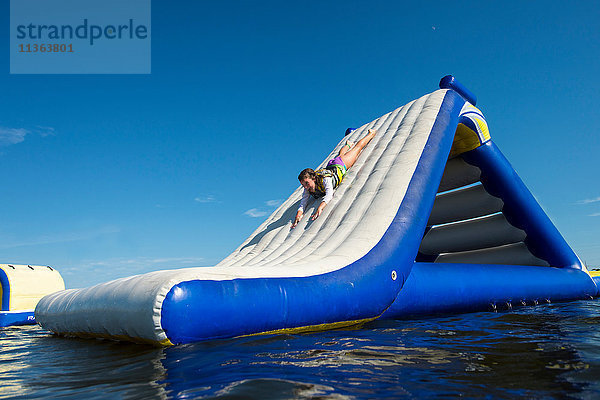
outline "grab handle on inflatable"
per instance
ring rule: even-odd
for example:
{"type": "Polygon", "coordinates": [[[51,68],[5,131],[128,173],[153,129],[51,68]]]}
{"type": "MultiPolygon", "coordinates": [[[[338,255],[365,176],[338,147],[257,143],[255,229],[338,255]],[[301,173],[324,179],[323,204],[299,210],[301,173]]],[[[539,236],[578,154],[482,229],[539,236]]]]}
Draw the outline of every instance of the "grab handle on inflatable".
{"type": "Polygon", "coordinates": [[[455,91],[459,94],[466,100],[473,105],[477,105],[476,104],[477,99],[474,93],[473,93],[462,84],[455,79],[452,75],[448,75],[443,77],[440,81],[439,86],[442,89],[451,89],[455,91]]]}

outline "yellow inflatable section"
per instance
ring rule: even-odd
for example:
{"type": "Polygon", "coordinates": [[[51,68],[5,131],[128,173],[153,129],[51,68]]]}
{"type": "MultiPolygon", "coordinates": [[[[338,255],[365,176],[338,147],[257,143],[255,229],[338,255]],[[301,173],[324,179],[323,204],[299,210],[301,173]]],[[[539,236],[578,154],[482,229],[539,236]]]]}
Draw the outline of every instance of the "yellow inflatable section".
{"type": "Polygon", "coordinates": [[[0,264],[0,297],[1,301],[0,318],[0,326],[28,324],[35,323],[33,312],[39,300],[44,296],[51,293],[65,289],[63,278],[57,270],[48,266],[17,265],[9,264],[0,264]]]}
{"type": "Polygon", "coordinates": [[[461,154],[474,149],[489,141],[491,138],[487,123],[481,111],[470,103],[466,103],[459,116],[459,120],[449,158],[453,158],[461,154]]]}

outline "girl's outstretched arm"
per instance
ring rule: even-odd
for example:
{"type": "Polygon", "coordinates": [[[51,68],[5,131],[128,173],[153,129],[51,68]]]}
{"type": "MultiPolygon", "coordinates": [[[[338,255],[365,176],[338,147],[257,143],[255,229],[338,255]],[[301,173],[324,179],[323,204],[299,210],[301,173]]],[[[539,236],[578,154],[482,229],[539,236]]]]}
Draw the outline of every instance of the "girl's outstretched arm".
{"type": "Polygon", "coordinates": [[[311,220],[316,220],[322,212],[325,207],[328,204],[324,201],[322,201],[317,209],[313,215],[312,214],[311,220]]]}

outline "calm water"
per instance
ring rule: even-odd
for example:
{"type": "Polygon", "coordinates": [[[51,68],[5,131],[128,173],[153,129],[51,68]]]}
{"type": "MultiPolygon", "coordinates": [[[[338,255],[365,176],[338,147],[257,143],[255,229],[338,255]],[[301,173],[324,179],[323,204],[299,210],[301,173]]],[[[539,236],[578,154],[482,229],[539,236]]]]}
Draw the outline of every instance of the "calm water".
{"type": "Polygon", "coordinates": [[[469,398],[600,398],[600,300],[529,307],[495,313],[477,313],[417,320],[376,322],[357,329],[332,331],[312,334],[261,336],[209,342],[163,349],[98,340],[67,339],[53,336],[35,326],[0,329],[0,398],[115,398],[166,399],[211,398],[232,399],[255,398],[259,399],[312,398],[342,399],[347,398],[433,398],[462,396],[469,398]]]}

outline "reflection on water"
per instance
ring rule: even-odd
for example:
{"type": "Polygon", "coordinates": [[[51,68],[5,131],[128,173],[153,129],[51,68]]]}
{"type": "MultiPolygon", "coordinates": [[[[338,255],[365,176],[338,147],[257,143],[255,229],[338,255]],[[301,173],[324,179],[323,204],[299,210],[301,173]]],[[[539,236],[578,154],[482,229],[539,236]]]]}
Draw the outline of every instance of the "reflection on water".
{"type": "Polygon", "coordinates": [[[164,398],[164,389],[155,383],[165,375],[160,360],[163,350],[154,348],[107,341],[93,340],[69,339],[50,335],[37,326],[4,328],[0,333],[0,397],[25,398],[84,397],[89,399],[110,397],[112,393],[127,397],[164,398]]]}
{"type": "Polygon", "coordinates": [[[553,304],[498,313],[481,313],[403,321],[378,321],[359,328],[309,334],[258,336],[193,344],[163,349],[98,340],[65,339],[49,335],[37,327],[17,327],[0,329],[0,398],[157,398],[211,398],[230,399],[251,398],[270,399],[293,398],[301,399],[316,398],[338,399],[355,398],[435,398],[452,396],[506,398],[524,397],[543,398],[594,398],[600,395],[600,301],[582,301],[568,304],[553,304]]]}

